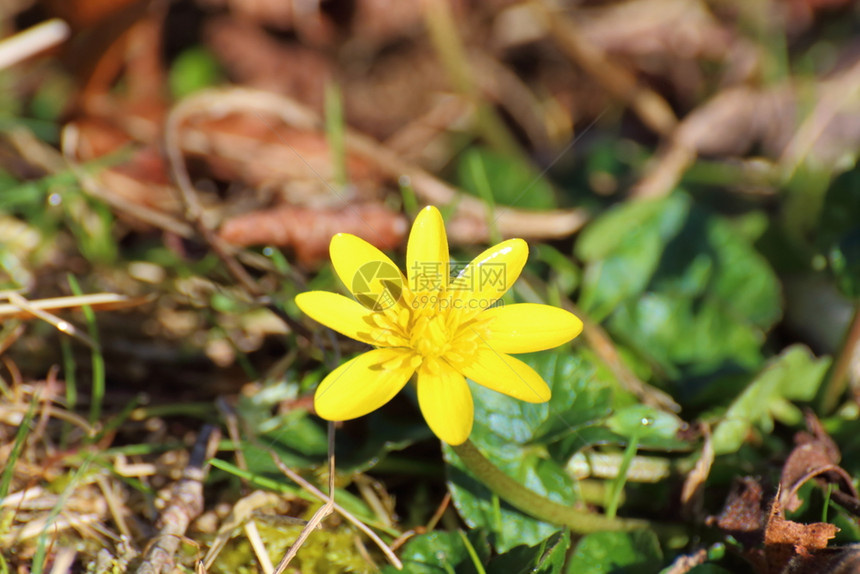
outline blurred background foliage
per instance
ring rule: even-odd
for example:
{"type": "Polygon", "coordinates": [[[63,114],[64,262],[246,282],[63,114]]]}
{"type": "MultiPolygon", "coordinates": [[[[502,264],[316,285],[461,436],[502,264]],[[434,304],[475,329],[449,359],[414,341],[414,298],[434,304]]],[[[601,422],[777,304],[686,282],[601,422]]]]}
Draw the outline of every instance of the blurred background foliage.
{"type": "MultiPolygon", "coordinates": [[[[292,299],[304,289],[343,290],[326,259],[334,232],[358,233],[403,263],[407,226],[421,205],[436,204],[446,217],[455,260],[464,262],[500,237],[525,237],[532,251],[526,270],[506,302],[544,302],[572,309],[587,327],[570,346],[522,357],[550,383],[554,397],[544,405],[523,404],[473,384],[476,412],[472,442],[506,473],[551,500],[598,512],[648,520],[650,527],[630,532],[575,533],[532,517],[501,501],[429,432],[409,391],[368,417],[337,426],[336,501],[395,550],[409,573],[846,572],[857,563],[860,390],[860,9],[846,0],[445,1],[135,0],[14,0],[0,5],[0,355],[0,459],[0,572],[120,572],[150,563],[167,504],[185,470],[203,462],[191,448],[216,428],[207,474],[176,562],[190,571],[198,558],[212,572],[269,572],[320,504],[307,487],[288,478],[272,457],[324,491],[328,473],[326,427],[312,412],[312,390],[328,371],[363,348],[302,318],[292,299]],[[25,35],[23,54],[13,38],[52,18],[65,23],[54,40],[25,35]],[[127,296],[121,305],[82,300],[60,305],[55,298],[105,292],[127,296]],[[839,526],[834,541],[805,527],[812,522],[839,526]]],[[[394,572],[384,555],[353,523],[336,513],[303,545],[293,565],[301,572],[394,572]]]]}

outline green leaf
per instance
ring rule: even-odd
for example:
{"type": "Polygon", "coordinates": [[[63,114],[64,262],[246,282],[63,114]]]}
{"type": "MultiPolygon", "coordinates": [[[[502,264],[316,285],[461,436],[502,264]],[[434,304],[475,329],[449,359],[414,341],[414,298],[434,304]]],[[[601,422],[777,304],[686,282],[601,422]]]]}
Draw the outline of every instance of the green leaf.
{"type": "Polygon", "coordinates": [[[616,433],[628,438],[638,433],[639,447],[666,450],[689,449],[689,444],[676,438],[682,421],[677,417],[653,407],[637,404],[616,411],[607,421],[607,426],[616,433]],[[642,420],[647,420],[648,424],[644,426],[642,420]]]}
{"type": "Polygon", "coordinates": [[[808,349],[800,345],[793,345],[769,363],[735,400],[728,409],[723,419],[716,427],[713,434],[713,447],[718,455],[737,451],[743,443],[753,426],[758,426],[766,435],[772,430],[774,417],[788,424],[797,424],[802,418],[799,410],[788,401],[808,401],[812,400],[830,364],[830,358],[816,359],[808,349]]]}
{"type": "Polygon", "coordinates": [[[860,228],[857,228],[842,238],[831,250],[829,259],[831,267],[837,278],[837,284],[841,291],[848,297],[856,299],[860,298],[860,228]]]}
{"type": "Polygon", "coordinates": [[[816,243],[820,251],[828,258],[830,269],[834,276],[838,287],[848,298],[860,298],[860,222],[856,216],[860,211],[860,195],[856,192],[860,184],[860,167],[841,175],[835,179],[827,193],[821,215],[816,243]]]}
{"type": "Polygon", "coordinates": [[[553,209],[556,205],[553,189],[544,177],[532,166],[515,157],[510,157],[484,147],[473,147],[463,153],[457,167],[458,184],[461,188],[474,195],[481,196],[481,188],[488,183],[497,204],[510,205],[525,209],[553,209]],[[475,173],[475,164],[483,167],[482,173],[475,173]],[[486,182],[482,181],[485,176],[486,182]]]}
{"type": "Polygon", "coordinates": [[[781,316],[781,300],[779,282],[764,258],[724,219],[695,207],[690,209],[683,227],[671,241],[667,243],[645,294],[622,302],[608,323],[611,331],[628,345],[654,361],[672,378],[679,378],[682,371],[694,375],[709,374],[727,364],[734,364],[746,370],[757,368],[762,362],[761,347],[766,332],[781,316]]]}
{"type": "Polygon", "coordinates": [[[658,572],[662,565],[662,553],[656,535],[649,529],[630,532],[598,532],[583,537],[577,545],[567,567],[567,574],[603,574],[627,572],[634,573],[658,572]]]}
{"type": "Polygon", "coordinates": [[[595,320],[601,320],[610,314],[618,304],[637,296],[646,288],[659,263],[666,243],[677,234],[683,224],[690,206],[690,199],[682,194],[675,194],[667,198],[652,201],[632,202],[621,204],[611,209],[585,229],[576,244],[576,255],[588,264],[584,275],[580,304],[595,320]]]}
{"type": "Polygon", "coordinates": [[[518,546],[492,560],[486,570],[488,574],[562,574],[568,549],[570,545],[570,536],[568,532],[564,531],[554,534],[536,546],[518,546]]]}
{"type": "MultiPolygon", "coordinates": [[[[534,353],[520,357],[539,372],[552,389],[553,397],[545,404],[528,404],[472,383],[475,406],[475,425],[470,438],[501,470],[539,494],[561,502],[572,503],[576,501],[576,486],[564,469],[569,448],[575,450],[587,445],[578,433],[601,423],[609,413],[611,404],[611,386],[587,353],[578,350],[572,354],[557,352],[534,353]],[[564,444],[564,449],[548,447],[564,444]]],[[[495,536],[494,545],[503,552],[521,544],[535,545],[561,528],[545,523],[524,514],[503,502],[468,472],[450,447],[443,445],[443,452],[448,463],[448,482],[454,505],[467,524],[474,528],[485,528],[495,536]]]]}
{"type": "MultiPolygon", "coordinates": [[[[412,574],[451,574],[455,572],[459,574],[468,574],[477,572],[462,537],[460,532],[434,531],[414,537],[407,542],[400,554],[404,567],[403,571],[412,574]]],[[[490,553],[490,548],[485,535],[482,531],[473,530],[468,533],[468,539],[481,561],[485,562],[490,553]]],[[[396,570],[393,566],[387,565],[382,570],[383,574],[396,574],[401,571],[396,570]]]]}

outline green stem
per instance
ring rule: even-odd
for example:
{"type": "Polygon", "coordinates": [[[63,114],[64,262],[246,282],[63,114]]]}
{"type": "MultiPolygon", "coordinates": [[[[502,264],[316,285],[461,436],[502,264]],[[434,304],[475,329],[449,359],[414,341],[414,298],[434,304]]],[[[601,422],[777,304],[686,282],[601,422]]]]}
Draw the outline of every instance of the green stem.
{"type": "Polygon", "coordinates": [[[654,526],[643,520],[610,518],[599,514],[578,510],[551,500],[532,491],[504,473],[481,453],[472,442],[467,440],[464,444],[452,447],[468,470],[484,484],[504,500],[521,511],[543,521],[566,526],[576,533],[583,534],[599,531],[626,531],[654,526]]]}
{"type": "Polygon", "coordinates": [[[646,425],[643,418],[643,423],[637,427],[630,438],[624,453],[618,473],[616,477],[611,484],[607,498],[608,502],[605,511],[608,518],[615,518],[619,504],[620,504],[624,486],[627,481],[629,469],[633,459],[637,451],[641,430],[646,425]]]}

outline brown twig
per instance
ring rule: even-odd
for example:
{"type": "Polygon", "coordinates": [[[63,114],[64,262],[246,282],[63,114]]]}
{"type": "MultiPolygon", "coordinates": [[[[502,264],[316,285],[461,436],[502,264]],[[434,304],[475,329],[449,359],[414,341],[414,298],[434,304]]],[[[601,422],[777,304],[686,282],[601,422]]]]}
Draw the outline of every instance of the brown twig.
{"type": "Polygon", "coordinates": [[[190,523],[203,511],[203,483],[206,462],[211,451],[220,437],[220,430],[210,425],[204,425],[192,450],[188,464],[183,473],[183,478],[174,485],[169,503],[160,516],[161,529],[158,535],[150,543],[141,564],[137,570],[137,574],[158,574],[169,571],[173,566],[173,558],[190,523]]]}

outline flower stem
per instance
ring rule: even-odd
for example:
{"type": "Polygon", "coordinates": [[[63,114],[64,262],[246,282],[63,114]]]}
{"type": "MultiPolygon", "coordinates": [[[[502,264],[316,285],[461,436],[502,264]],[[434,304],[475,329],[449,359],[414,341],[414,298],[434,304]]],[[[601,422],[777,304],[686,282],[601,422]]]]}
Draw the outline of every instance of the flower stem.
{"type": "Polygon", "coordinates": [[[612,518],[599,514],[578,510],[551,500],[524,486],[503,472],[482,454],[469,439],[465,443],[452,447],[468,470],[484,484],[504,500],[521,511],[543,521],[566,526],[576,533],[583,534],[599,531],[626,531],[654,526],[643,520],[612,518]]]}

